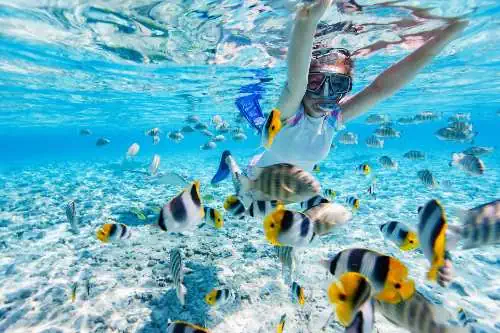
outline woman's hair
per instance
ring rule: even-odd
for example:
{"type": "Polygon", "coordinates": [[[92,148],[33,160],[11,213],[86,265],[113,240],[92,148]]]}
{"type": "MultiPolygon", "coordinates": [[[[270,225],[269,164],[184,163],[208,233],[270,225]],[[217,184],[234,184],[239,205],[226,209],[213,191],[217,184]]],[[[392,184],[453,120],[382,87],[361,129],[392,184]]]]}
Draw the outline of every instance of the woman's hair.
{"type": "Polygon", "coordinates": [[[313,50],[312,55],[310,66],[310,70],[316,70],[320,69],[325,66],[332,65],[342,66],[346,68],[348,75],[351,75],[354,65],[353,60],[350,53],[347,49],[339,48],[318,48],[313,50]]]}

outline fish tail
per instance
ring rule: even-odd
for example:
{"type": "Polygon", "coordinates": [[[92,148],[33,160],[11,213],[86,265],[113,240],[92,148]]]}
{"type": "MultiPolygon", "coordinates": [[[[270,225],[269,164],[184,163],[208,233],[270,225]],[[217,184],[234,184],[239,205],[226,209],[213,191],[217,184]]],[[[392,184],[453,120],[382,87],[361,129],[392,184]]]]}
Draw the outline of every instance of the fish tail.
{"type": "Polygon", "coordinates": [[[185,297],[187,293],[187,290],[185,286],[181,283],[177,289],[177,296],[182,306],[183,305],[184,307],[185,303],[185,297]]]}
{"type": "Polygon", "coordinates": [[[227,162],[227,158],[231,156],[231,154],[229,150],[225,150],[222,154],[218,169],[216,173],[213,177],[211,181],[211,184],[216,184],[222,181],[228,177],[230,172],[230,170],[229,166],[227,162]]]}

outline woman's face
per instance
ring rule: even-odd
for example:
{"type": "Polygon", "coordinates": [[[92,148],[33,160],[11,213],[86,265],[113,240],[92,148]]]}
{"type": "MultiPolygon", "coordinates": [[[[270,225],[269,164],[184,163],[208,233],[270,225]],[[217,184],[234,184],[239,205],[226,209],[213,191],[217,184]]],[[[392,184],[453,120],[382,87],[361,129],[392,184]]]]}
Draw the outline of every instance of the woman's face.
{"type": "MultiPolygon", "coordinates": [[[[327,113],[332,111],[335,107],[338,102],[336,98],[330,98],[315,94],[307,91],[303,98],[303,103],[308,114],[313,117],[320,117],[327,113]]],[[[333,65],[327,64],[323,64],[319,66],[311,67],[310,72],[338,73],[351,76],[351,68],[347,63],[343,62],[338,62],[333,65]]]]}

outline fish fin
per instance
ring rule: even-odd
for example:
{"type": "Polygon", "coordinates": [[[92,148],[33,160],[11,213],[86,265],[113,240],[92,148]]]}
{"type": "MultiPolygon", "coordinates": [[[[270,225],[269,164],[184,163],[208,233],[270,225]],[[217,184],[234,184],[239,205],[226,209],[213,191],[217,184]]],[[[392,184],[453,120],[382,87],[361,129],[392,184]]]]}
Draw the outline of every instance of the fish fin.
{"type": "Polygon", "coordinates": [[[230,173],[230,169],[228,164],[227,164],[226,160],[228,156],[232,156],[229,150],[225,150],[222,154],[218,169],[216,173],[213,177],[211,181],[211,184],[216,184],[222,181],[228,177],[230,173]]]}

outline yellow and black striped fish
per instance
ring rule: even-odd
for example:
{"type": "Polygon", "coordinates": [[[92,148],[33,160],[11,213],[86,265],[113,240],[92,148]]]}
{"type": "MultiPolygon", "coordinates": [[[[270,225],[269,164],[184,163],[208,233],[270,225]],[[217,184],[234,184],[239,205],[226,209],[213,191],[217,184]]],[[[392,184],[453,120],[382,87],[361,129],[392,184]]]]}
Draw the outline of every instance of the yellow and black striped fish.
{"type": "Polygon", "coordinates": [[[320,195],[316,195],[309,199],[300,203],[301,207],[303,210],[307,210],[313,207],[323,203],[329,203],[330,201],[326,198],[320,195]]]}
{"type": "Polygon", "coordinates": [[[291,291],[292,301],[296,302],[302,306],[305,304],[305,297],[304,288],[300,286],[297,282],[294,281],[291,286],[291,291]]]}
{"type": "Polygon", "coordinates": [[[221,306],[230,302],[235,299],[235,295],[234,295],[233,291],[227,288],[216,288],[211,291],[205,296],[205,301],[208,305],[213,306],[221,306]]]}
{"type": "Polygon", "coordinates": [[[354,272],[348,272],[343,274],[337,282],[331,283],[328,289],[328,296],[330,303],[334,304],[338,318],[344,327],[348,327],[353,321],[356,314],[364,303],[370,299],[372,291],[369,281],[361,274],[354,272]]]}
{"type": "Polygon", "coordinates": [[[401,250],[406,251],[410,251],[418,248],[419,244],[418,237],[416,232],[411,230],[408,226],[400,222],[394,221],[390,221],[379,226],[380,230],[385,238],[390,240],[396,244],[401,250]]]}
{"type": "Polygon", "coordinates": [[[101,241],[105,243],[112,242],[117,242],[125,240],[130,238],[131,234],[130,230],[125,224],[117,223],[106,223],[98,229],[96,233],[96,237],[101,241]]]}
{"type": "Polygon", "coordinates": [[[167,327],[167,333],[211,333],[208,329],[189,323],[181,321],[173,321],[175,322],[170,322],[167,327]]]}
{"type": "Polygon", "coordinates": [[[311,242],[314,236],[314,227],[310,219],[302,213],[288,210],[277,210],[267,216],[264,220],[264,231],[266,238],[271,245],[281,246],[285,245],[290,246],[306,246],[311,242]]]}
{"type": "Polygon", "coordinates": [[[238,217],[244,215],[246,210],[244,205],[242,201],[236,196],[234,195],[229,195],[224,202],[224,209],[234,216],[238,217]]]}
{"type": "Polygon", "coordinates": [[[286,320],[286,314],[283,314],[280,319],[280,321],[277,327],[277,328],[276,332],[279,333],[283,333],[284,331],[285,324],[286,320]]]}
{"type": "Polygon", "coordinates": [[[195,181],[166,204],[163,207],[160,212],[157,225],[161,230],[171,232],[180,232],[189,229],[191,229],[203,219],[205,215],[199,190],[200,186],[199,181],[195,181]]]}
{"type": "Polygon", "coordinates": [[[271,111],[263,127],[262,134],[262,146],[269,150],[276,136],[282,128],[281,118],[281,112],[276,108],[271,111]]]}
{"type": "Polygon", "coordinates": [[[446,239],[446,234],[448,225],[444,209],[437,200],[429,200],[419,212],[418,236],[421,246],[422,251],[427,259],[431,264],[431,268],[427,274],[427,278],[432,281],[437,281],[439,270],[445,265],[446,239]]]}
{"type": "Polygon", "coordinates": [[[261,218],[266,216],[272,212],[278,209],[284,209],[284,205],[279,201],[275,200],[269,201],[262,201],[258,200],[260,201],[252,201],[252,202],[246,211],[246,215],[257,218],[261,218]]]}
{"type": "Polygon", "coordinates": [[[214,228],[220,229],[223,227],[224,223],[223,217],[219,211],[213,208],[204,206],[206,207],[204,207],[205,217],[204,217],[206,222],[210,222],[216,227],[214,228]]]}
{"type": "Polygon", "coordinates": [[[322,265],[328,269],[330,273],[339,278],[346,272],[353,272],[360,273],[369,280],[373,289],[376,298],[391,303],[397,303],[412,296],[415,291],[414,282],[408,278],[408,270],[406,266],[398,260],[394,258],[371,250],[359,248],[342,250],[331,259],[322,261],[322,265]]]}
{"type": "Polygon", "coordinates": [[[356,168],[357,172],[366,176],[370,174],[371,170],[371,168],[367,163],[363,163],[356,168]]]}
{"type": "Polygon", "coordinates": [[[348,196],[345,201],[354,211],[358,210],[360,206],[360,200],[356,198],[353,196],[348,196]]]}

